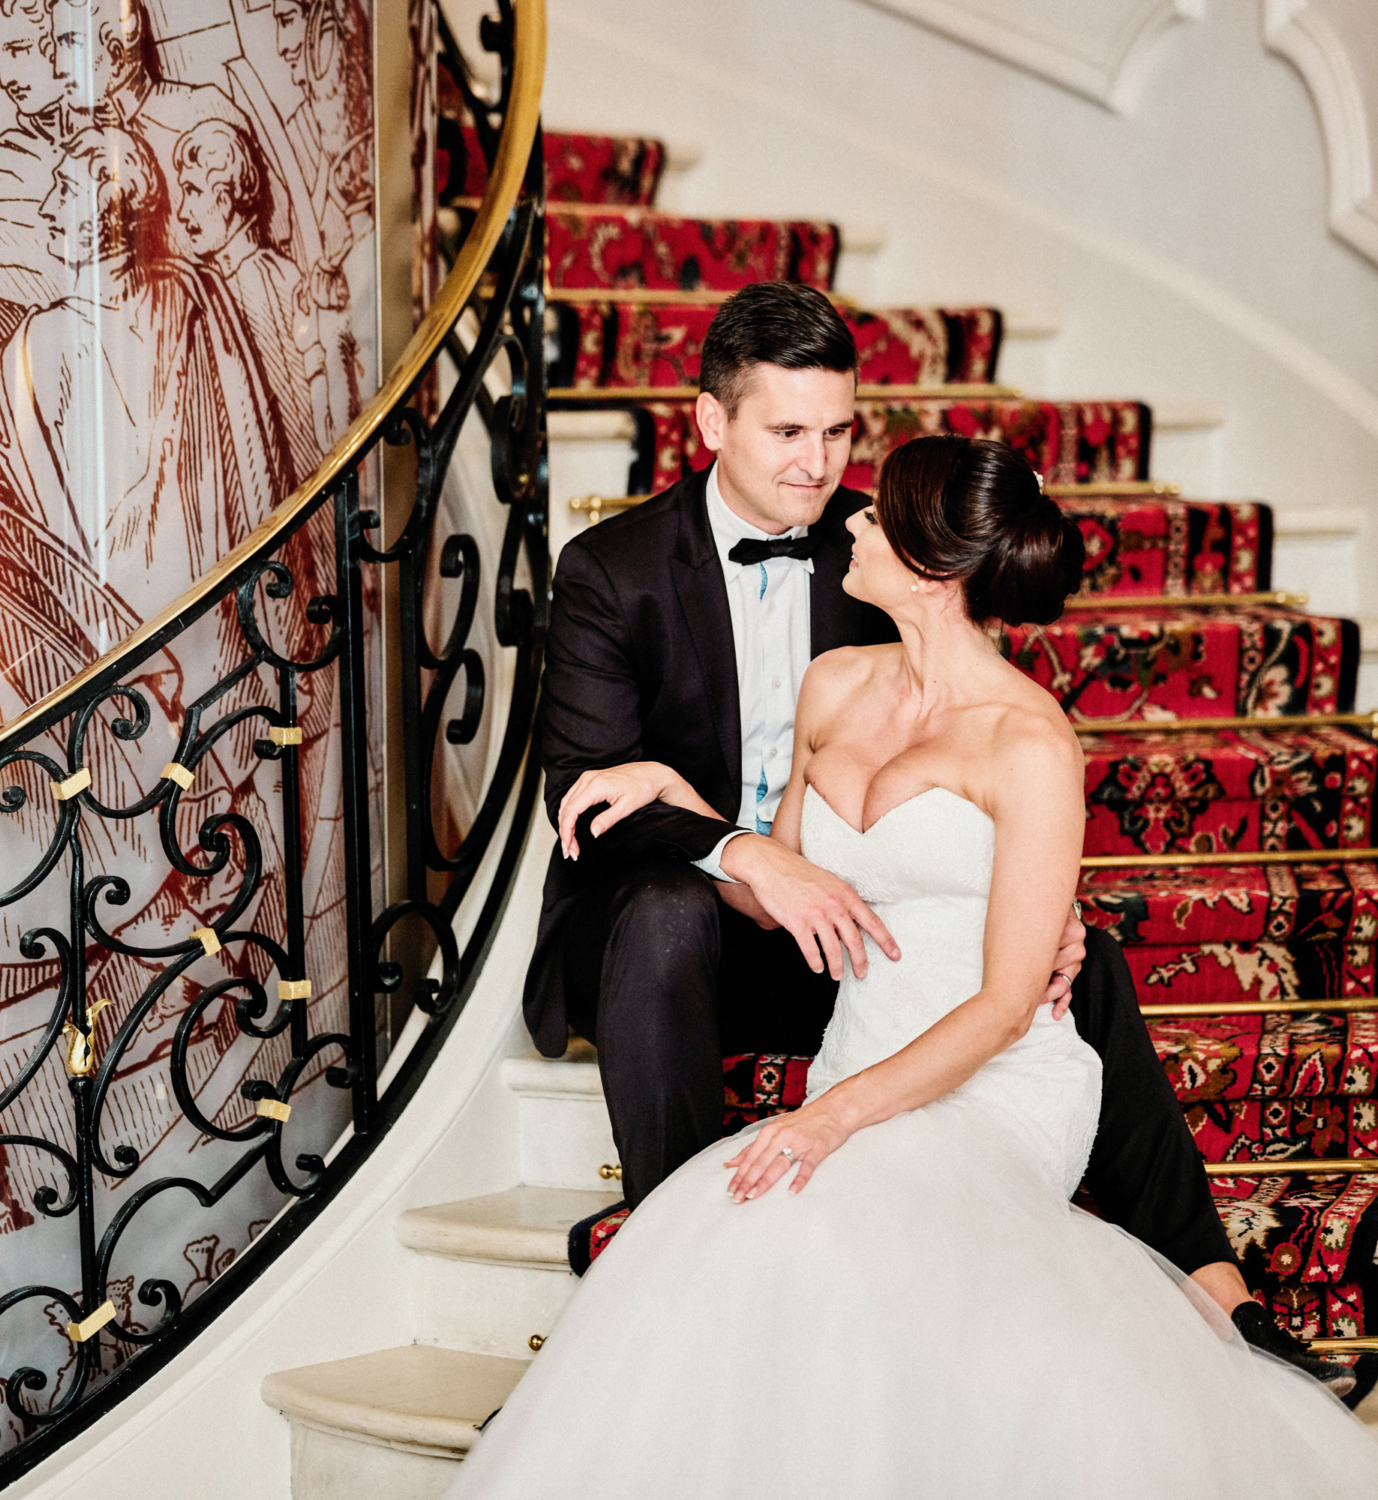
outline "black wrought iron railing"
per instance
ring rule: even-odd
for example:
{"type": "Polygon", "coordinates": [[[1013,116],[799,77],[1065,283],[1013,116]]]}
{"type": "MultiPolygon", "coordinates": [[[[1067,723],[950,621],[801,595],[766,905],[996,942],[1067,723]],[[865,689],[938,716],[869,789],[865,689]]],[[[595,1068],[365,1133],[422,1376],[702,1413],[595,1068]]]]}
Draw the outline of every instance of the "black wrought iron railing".
{"type": "Polygon", "coordinates": [[[73,1277],[0,1278],[0,1340],[13,1351],[0,1375],[21,1438],[0,1455],[0,1487],[53,1451],[187,1346],[321,1212],[401,1113],[467,1001],[504,909],[536,802],[537,769],[528,755],[549,597],[543,348],[543,172],[538,115],[544,56],[543,0],[501,0],[479,35],[499,63],[496,97],[484,97],[453,58],[487,164],[488,189],[446,279],[394,372],[314,475],[187,594],[0,731],[0,913],[47,1009],[32,1045],[0,1087],[0,1178],[27,1181],[26,1223],[65,1238],[56,1260],[75,1268],[73,1277]],[[205,1171],[150,1175],[127,1109],[112,1109],[112,1090],[156,1017],[170,1039],[156,1059],[158,1107],[188,1126],[205,1171]],[[336,876],[343,910],[341,1003],[323,1017],[312,996],[313,937],[302,892],[321,843],[318,788],[339,776],[336,876]],[[203,1215],[249,1178],[276,1194],[271,1222],[225,1266],[212,1265],[191,1298],[168,1271],[164,1244],[182,1250],[203,1215]],[[380,674],[400,678],[405,874],[396,900],[380,897],[380,674]],[[487,448],[497,516],[453,531],[456,453],[471,415],[487,448]],[[399,525],[387,529],[371,498],[381,446],[411,450],[415,493],[399,525]],[[254,1057],[247,1076],[212,1110],[198,1048],[215,1031],[254,1057]],[[423,1020],[415,1041],[379,1088],[380,1019],[406,985],[423,1020]],[[171,716],[156,690],[157,664],[179,641],[209,641],[202,684],[183,683],[171,716]],[[65,1114],[26,1108],[39,1080],[61,1101],[57,1069],[65,1071],[65,1114]],[[395,573],[396,618],[386,625],[373,605],[383,572],[395,573]],[[447,770],[447,756],[487,734],[481,766],[447,770]],[[433,421],[411,399],[426,381],[440,397],[433,421]],[[473,637],[480,626],[499,671],[495,682],[473,637]],[[310,1115],[328,1097],[348,1099],[348,1111],[310,1115]],[[383,629],[395,630],[395,649],[377,649],[383,629]],[[36,910],[44,916],[26,927],[13,914],[36,910]]]}

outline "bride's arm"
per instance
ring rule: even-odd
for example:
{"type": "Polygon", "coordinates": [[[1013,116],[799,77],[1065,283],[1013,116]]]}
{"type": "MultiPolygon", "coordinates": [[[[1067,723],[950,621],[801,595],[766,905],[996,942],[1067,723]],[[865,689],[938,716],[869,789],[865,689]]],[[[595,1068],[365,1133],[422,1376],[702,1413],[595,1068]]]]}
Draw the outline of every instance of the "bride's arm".
{"type": "Polygon", "coordinates": [[[559,809],[558,828],[562,849],[566,858],[578,859],[579,849],[575,828],[578,818],[588,809],[602,803],[609,804],[589,824],[591,835],[597,837],[637,809],[658,801],[726,823],[721,814],[703,799],[682,775],[662,763],[644,761],[584,772],[564,796],[559,809]]]}
{"type": "Polygon", "coordinates": [[[809,1105],[766,1126],[728,1165],[738,1168],[729,1190],[738,1199],[760,1196],[790,1169],[781,1151],[787,1145],[801,1164],[790,1191],[800,1190],[821,1161],[857,1129],[922,1106],[948,1094],[1026,1033],[1041,1002],[1075,890],[1084,829],[1083,774],[1080,750],[1072,734],[1049,722],[1020,715],[996,744],[988,767],[986,806],[995,823],[994,867],[985,927],[982,988],[892,1057],[845,1080],[809,1105]]]}

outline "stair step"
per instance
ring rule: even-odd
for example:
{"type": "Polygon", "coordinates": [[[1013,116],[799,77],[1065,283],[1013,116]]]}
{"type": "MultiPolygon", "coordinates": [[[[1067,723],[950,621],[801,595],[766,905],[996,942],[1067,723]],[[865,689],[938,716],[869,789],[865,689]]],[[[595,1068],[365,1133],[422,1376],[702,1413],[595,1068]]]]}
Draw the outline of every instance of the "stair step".
{"type": "Polygon", "coordinates": [[[1378,1101],[1369,1096],[1323,1096],[1307,1098],[1199,1100],[1186,1105],[1184,1113],[1203,1158],[1213,1161],[1269,1157],[1280,1153],[1311,1158],[1378,1156],[1378,1101]]]}
{"type": "Polygon", "coordinates": [[[664,214],[640,207],[620,210],[565,205],[552,208],[546,220],[548,275],[551,287],[609,289],[630,287],[657,291],[733,290],[752,282],[775,279],[799,281],[825,291],[831,287],[842,238],[838,225],[822,221],[746,219],[697,219],[664,214]]]}
{"type": "MultiPolygon", "coordinates": [[[[856,489],[874,490],[882,460],[893,447],[923,434],[948,432],[1001,439],[1021,452],[1047,483],[1086,483],[1144,479],[1148,476],[1151,416],[1145,404],[1135,401],[1078,402],[966,399],[937,396],[858,402],[851,457],[842,482],[856,489]]],[[[649,401],[641,408],[637,460],[632,479],[633,493],[655,493],[712,462],[713,454],[702,445],[691,400],[649,401]]]]}
{"type": "Polygon", "coordinates": [[[1273,514],[1268,506],[1252,502],[1209,501],[1160,497],[1122,498],[1092,495],[1059,500],[1062,509],[1077,519],[1087,548],[1086,575],[1082,593],[1107,596],[1257,592],[1270,587],[1273,514]]]}
{"type": "Polygon", "coordinates": [[[620,1199],[619,1191],[554,1189],[523,1185],[498,1193],[403,1212],[395,1226],[400,1243],[429,1255],[540,1268],[568,1269],[567,1245],[568,1231],[577,1222],[620,1199]]]}
{"type": "Polygon", "coordinates": [[[1375,939],[1378,935],[1378,867],[1366,861],[1331,864],[1084,870],[1078,892],[1087,922],[1110,932],[1120,943],[1142,1003],[1209,1003],[1286,1000],[1374,994],[1375,939]]]}
{"type": "Polygon", "coordinates": [[[523,1181],[531,1186],[595,1191],[607,1185],[599,1175],[599,1167],[617,1162],[594,1051],[588,1044],[576,1038],[562,1059],[546,1059],[533,1052],[504,1062],[502,1079],[518,1097],[521,1173],[523,1181]]]}
{"type": "Polygon", "coordinates": [[[1368,737],[1335,726],[1283,731],[1144,732],[1081,736],[1086,772],[1087,825],[1083,849],[1087,855],[1276,849],[1366,847],[1371,844],[1371,802],[1378,771],[1378,746],[1368,737]]]}
{"type": "Polygon", "coordinates": [[[1148,1031],[1178,1097],[1184,1104],[1231,1099],[1293,1099],[1310,1096],[1370,1096],[1378,1079],[1378,1013],[1357,1012],[1153,1018],[1148,1021],[1148,1031]]]}
{"type": "MultiPolygon", "coordinates": [[[[551,303],[551,312],[558,330],[558,353],[551,364],[551,386],[603,389],[692,386],[698,383],[703,339],[718,309],[714,304],[622,302],[551,303]]],[[[895,384],[984,383],[994,381],[1002,328],[1000,310],[988,307],[912,307],[872,311],[842,310],[858,342],[859,382],[895,384]]]]}
{"type": "Polygon", "coordinates": [[[1350,622],[1265,605],[1195,609],[1186,604],[1173,607],[1111,608],[1067,614],[1049,626],[1018,626],[1007,631],[1011,661],[1049,690],[1073,719],[1134,718],[1165,711],[1180,719],[1243,715],[1307,714],[1346,711],[1352,706],[1359,658],[1358,628],[1350,622]]]}
{"type": "MultiPolygon", "coordinates": [[[[664,170],[675,168],[666,145],[657,139],[576,133],[548,132],[543,136],[547,202],[616,206],[644,206],[653,204],[664,170]]],[[[437,195],[442,202],[453,196],[481,197],[487,184],[487,168],[473,127],[458,128],[459,97],[440,70],[442,119],[437,166],[437,195]]]]}
{"type": "Polygon", "coordinates": [[[459,1458],[473,1445],[479,1425],[508,1399],[530,1361],[451,1351],[424,1345],[410,1345],[270,1374],[261,1383],[261,1399],[291,1419],[344,1436],[387,1445],[432,1457],[459,1458]]]}

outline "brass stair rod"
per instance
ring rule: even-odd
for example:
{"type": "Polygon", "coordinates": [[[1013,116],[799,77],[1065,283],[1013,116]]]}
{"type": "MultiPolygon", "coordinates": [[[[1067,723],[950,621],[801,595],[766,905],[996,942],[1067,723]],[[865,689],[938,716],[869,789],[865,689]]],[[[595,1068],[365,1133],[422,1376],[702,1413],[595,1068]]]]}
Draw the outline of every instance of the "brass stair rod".
{"type": "Polygon", "coordinates": [[[1207,1162],[1203,1164],[1207,1175],[1213,1177],[1246,1178],[1293,1175],[1370,1175],[1378,1172],[1378,1157],[1368,1158],[1306,1159],[1298,1158],[1281,1160],[1241,1161],[1223,1163],[1207,1162]]]}
{"type": "Polygon", "coordinates": [[[1366,1336],[1344,1338],[1319,1338],[1306,1341],[1311,1352],[1318,1354],[1335,1353],[1359,1353],[1378,1352],[1378,1337],[1366,1336]]]}
{"type": "Polygon", "coordinates": [[[1141,1004],[1140,1013],[1147,1018],[1168,1017],[1205,1017],[1235,1015],[1260,1015],[1323,1012],[1363,1014],[1378,1011],[1378,995],[1347,998],[1233,1002],[1212,1003],[1206,1002],[1171,1004],[1141,1004]]]}
{"type": "Polygon", "coordinates": [[[1309,727],[1357,727],[1378,733],[1378,710],[1361,713],[1343,713],[1158,720],[1136,719],[1073,720],[1073,728],[1079,734],[1168,733],[1206,732],[1224,730],[1252,730],[1276,732],[1309,727]]]}
{"type": "Polygon", "coordinates": [[[1326,863],[1368,862],[1378,860],[1378,847],[1284,850],[1191,854],[1084,856],[1080,866],[1086,870],[1125,868],[1217,867],[1259,865],[1296,865],[1326,863]]]}
{"type": "MultiPolygon", "coordinates": [[[[1023,393],[1017,387],[992,383],[935,382],[926,384],[896,384],[862,383],[856,387],[857,400],[874,401],[939,398],[970,399],[1019,399],[1023,393]]],[[[701,388],[696,386],[602,386],[550,387],[546,395],[551,402],[608,404],[622,402],[685,401],[697,399],[701,388]]]]}
{"type": "Polygon", "coordinates": [[[1236,594],[1215,593],[1194,595],[1154,595],[1150,596],[1078,595],[1066,601],[1065,609],[1081,611],[1097,610],[1106,611],[1152,607],[1201,609],[1238,608],[1269,606],[1288,608],[1304,608],[1309,601],[1307,593],[1271,590],[1263,592],[1236,594]]]}

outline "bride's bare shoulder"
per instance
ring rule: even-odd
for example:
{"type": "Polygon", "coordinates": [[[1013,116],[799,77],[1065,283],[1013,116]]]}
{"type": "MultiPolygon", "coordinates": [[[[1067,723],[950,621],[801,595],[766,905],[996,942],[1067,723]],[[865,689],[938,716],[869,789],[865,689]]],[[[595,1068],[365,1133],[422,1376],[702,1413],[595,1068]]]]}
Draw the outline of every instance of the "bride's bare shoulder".
{"type": "Polygon", "coordinates": [[[865,690],[879,671],[893,665],[895,656],[901,649],[897,643],[862,647],[842,647],[823,653],[810,664],[803,680],[801,695],[808,694],[817,702],[823,705],[865,690]]]}
{"type": "Polygon", "coordinates": [[[1080,743],[1068,719],[1050,695],[1030,682],[1031,693],[1017,692],[991,705],[985,729],[990,763],[1000,776],[1012,778],[1017,782],[1039,782],[1051,776],[1068,779],[1080,787],[1084,773],[1084,762],[1080,743]]]}

